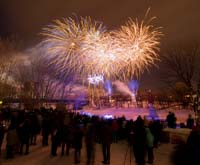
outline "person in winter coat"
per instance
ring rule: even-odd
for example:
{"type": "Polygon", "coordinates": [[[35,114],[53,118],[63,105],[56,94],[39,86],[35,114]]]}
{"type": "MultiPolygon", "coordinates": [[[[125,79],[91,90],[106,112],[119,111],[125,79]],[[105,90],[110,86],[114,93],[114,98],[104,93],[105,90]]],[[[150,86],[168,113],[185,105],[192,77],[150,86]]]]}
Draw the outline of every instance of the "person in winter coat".
{"type": "Polygon", "coordinates": [[[132,139],[133,145],[133,150],[135,158],[137,165],[144,165],[145,163],[145,159],[146,143],[146,131],[144,126],[144,122],[142,118],[140,117],[142,116],[138,116],[138,117],[134,123],[133,130],[133,141],[132,139]]]}
{"type": "Polygon", "coordinates": [[[154,149],[154,137],[149,128],[147,127],[145,128],[146,132],[146,144],[147,148],[148,160],[147,162],[151,164],[153,164],[154,158],[153,147],[154,149]]]}
{"type": "Polygon", "coordinates": [[[25,154],[29,154],[29,148],[30,132],[30,121],[29,119],[25,119],[24,123],[19,127],[18,132],[20,140],[20,154],[23,154],[23,149],[24,145],[26,146],[25,153],[25,154]]]}
{"type": "Polygon", "coordinates": [[[80,125],[77,124],[75,127],[74,136],[73,134],[74,140],[74,145],[75,153],[74,157],[75,159],[75,163],[80,163],[81,153],[82,146],[83,132],[81,128],[80,129],[80,125]]]}
{"type": "Polygon", "coordinates": [[[6,158],[13,158],[14,156],[14,147],[19,143],[19,139],[17,133],[16,127],[15,126],[11,124],[8,129],[6,140],[7,140],[6,151],[6,158]]]}
{"type": "Polygon", "coordinates": [[[187,124],[187,128],[188,128],[192,129],[194,126],[194,119],[193,119],[191,114],[188,115],[187,124]]]}
{"type": "Polygon", "coordinates": [[[96,136],[95,132],[95,128],[93,123],[88,123],[87,127],[86,128],[85,139],[85,143],[87,155],[87,165],[94,165],[95,155],[95,136],[96,136]]]}
{"type": "Polygon", "coordinates": [[[51,124],[48,116],[44,116],[42,122],[42,145],[44,146],[48,146],[48,138],[51,132],[51,124]]]}
{"type": "Polygon", "coordinates": [[[0,124],[0,156],[1,154],[1,149],[4,137],[5,131],[5,129],[2,122],[0,124]]]}
{"type": "Polygon", "coordinates": [[[73,130],[72,123],[67,124],[69,125],[64,124],[66,125],[63,125],[62,129],[61,132],[62,130],[61,137],[61,156],[63,156],[65,152],[67,156],[69,156],[70,150],[73,140],[73,130]]]}
{"type": "Polygon", "coordinates": [[[113,140],[116,144],[118,141],[118,132],[119,126],[117,122],[117,120],[113,120],[112,124],[113,136],[113,140]]]}
{"type": "Polygon", "coordinates": [[[51,143],[52,141],[51,146],[51,155],[53,156],[57,156],[57,149],[61,142],[61,132],[60,128],[57,127],[59,126],[53,126],[51,134],[51,143]]]}
{"type": "Polygon", "coordinates": [[[103,121],[101,131],[101,139],[100,137],[102,144],[103,159],[102,163],[106,164],[110,164],[110,149],[112,141],[112,134],[113,136],[111,124],[109,121],[103,121]]]}
{"type": "Polygon", "coordinates": [[[34,113],[30,115],[30,144],[32,145],[36,145],[37,137],[37,136],[40,132],[40,128],[41,130],[38,118],[36,114],[34,113]]]}

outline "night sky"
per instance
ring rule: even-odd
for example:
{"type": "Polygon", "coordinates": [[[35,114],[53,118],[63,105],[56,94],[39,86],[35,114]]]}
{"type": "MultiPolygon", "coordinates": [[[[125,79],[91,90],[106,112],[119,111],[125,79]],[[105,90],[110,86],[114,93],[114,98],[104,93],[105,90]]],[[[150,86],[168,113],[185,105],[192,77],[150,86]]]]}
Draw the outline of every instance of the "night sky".
{"type": "Polygon", "coordinates": [[[0,5],[0,36],[6,36],[13,34],[26,41],[31,41],[39,36],[38,34],[44,26],[51,23],[53,19],[59,19],[63,17],[68,17],[76,14],[79,16],[90,16],[94,19],[101,21],[110,29],[113,29],[118,27],[126,21],[128,17],[137,18],[140,20],[144,17],[146,11],[150,6],[151,10],[149,16],[155,16],[158,18],[153,22],[158,26],[164,27],[162,30],[165,35],[163,38],[163,44],[181,42],[189,40],[200,40],[200,0],[166,0],[164,1],[158,0],[91,0],[1,0],[0,5]]]}
{"type": "Polygon", "coordinates": [[[0,37],[8,37],[11,35],[16,35],[26,43],[31,44],[37,43],[40,39],[40,32],[43,27],[51,23],[53,19],[59,19],[63,17],[69,17],[75,14],[79,16],[89,16],[93,19],[101,21],[111,30],[116,28],[123,24],[129,17],[141,19],[143,18],[149,6],[151,9],[149,17],[155,16],[158,18],[153,23],[157,26],[162,27],[162,31],[164,35],[161,42],[162,46],[167,47],[177,43],[200,42],[200,0],[0,0],[0,37]]]}

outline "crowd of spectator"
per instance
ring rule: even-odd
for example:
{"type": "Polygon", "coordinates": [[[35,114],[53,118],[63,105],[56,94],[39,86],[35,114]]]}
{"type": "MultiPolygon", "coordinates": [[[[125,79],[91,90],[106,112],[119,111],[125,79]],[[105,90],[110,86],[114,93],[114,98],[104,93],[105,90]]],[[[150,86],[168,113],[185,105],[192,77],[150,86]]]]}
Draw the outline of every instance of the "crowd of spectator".
{"type": "MultiPolygon", "coordinates": [[[[158,147],[162,129],[162,123],[158,120],[148,120],[139,116],[136,121],[130,120],[126,120],[125,116],[112,119],[107,119],[96,116],[92,116],[82,115],[73,111],[68,111],[48,109],[43,108],[30,111],[26,110],[15,110],[8,108],[0,110],[0,150],[2,145],[3,139],[6,133],[6,159],[13,158],[16,154],[25,155],[29,154],[31,145],[38,145],[37,137],[42,135],[42,146],[50,146],[51,150],[50,154],[55,157],[59,154],[62,156],[70,156],[70,150],[74,149],[74,160],[75,164],[81,163],[81,151],[84,141],[85,143],[87,158],[87,165],[94,164],[95,160],[95,154],[96,142],[102,145],[103,164],[110,164],[111,155],[110,150],[112,143],[118,143],[119,140],[127,140],[133,151],[136,162],[139,165],[144,165],[146,161],[144,156],[147,154],[147,163],[153,164],[154,160],[154,148],[158,147]],[[58,153],[58,147],[61,147],[61,153],[58,153]]],[[[174,123],[168,123],[168,126],[175,128],[174,123]]],[[[188,121],[190,128],[192,128],[191,121],[188,121]]],[[[166,120],[172,120],[170,115],[166,120]]],[[[191,119],[190,115],[189,119],[191,119]]]]}

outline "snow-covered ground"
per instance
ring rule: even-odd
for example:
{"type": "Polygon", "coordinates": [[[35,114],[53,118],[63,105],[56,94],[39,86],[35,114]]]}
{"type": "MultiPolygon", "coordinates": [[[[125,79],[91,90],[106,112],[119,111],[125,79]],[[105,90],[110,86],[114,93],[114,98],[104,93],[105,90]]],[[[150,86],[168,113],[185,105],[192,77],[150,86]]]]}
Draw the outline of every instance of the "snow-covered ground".
{"type": "MultiPolygon", "coordinates": [[[[3,155],[0,156],[0,165],[74,165],[74,151],[72,148],[70,151],[70,155],[68,156],[61,156],[60,148],[58,148],[57,155],[58,156],[54,157],[50,156],[50,146],[44,147],[42,147],[41,142],[41,137],[36,146],[31,146],[29,155],[17,155],[12,159],[5,159],[5,148],[3,151],[3,155]]],[[[126,141],[121,141],[118,143],[113,143],[111,146],[111,161],[110,165],[132,165],[136,165],[132,150],[131,149],[131,153],[130,153],[129,147],[126,141]],[[130,163],[131,160],[131,164],[130,163]]],[[[171,165],[172,163],[170,158],[171,154],[174,149],[175,145],[173,144],[162,144],[156,149],[154,149],[155,158],[154,165],[171,165]]],[[[101,161],[102,161],[103,157],[102,154],[101,145],[100,144],[96,144],[96,148],[95,161],[94,165],[102,165],[101,161]]],[[[85,146],[83,146],[82,151],[81,157],[81,161],[80,165],[86,165],[86,153],[85,146]]]]}
{"type": "MultiPolygon", "coordinates": [[[[140,114],[143,118],[145,116],[149,116],[151,112],[150,112],[149,108],[133,108],[135,107],[129,108],[121,108],[111,107],[113,108],[95,109],[85,108],[85,109],[78,112],[87,113],[93,115],[103,116],[108,115],[112,115],[114,118],[114,116],[119,117],[125,116],[128,120],[132,119],[135,120],[140,114]]],[[[166,115],[167,116],[169,111],[174,112],[177,119],[177,123],[181,123],[181,122],[185,123],[187,119],[189,114],[191,114],[194,118],[194,111],[193,111],[189,109],[168,108],[167,109],[159,110],[157,110],[155,109],[156,114],[158,115],[159,119],[164,120],[166,119],[166,115]]]]}

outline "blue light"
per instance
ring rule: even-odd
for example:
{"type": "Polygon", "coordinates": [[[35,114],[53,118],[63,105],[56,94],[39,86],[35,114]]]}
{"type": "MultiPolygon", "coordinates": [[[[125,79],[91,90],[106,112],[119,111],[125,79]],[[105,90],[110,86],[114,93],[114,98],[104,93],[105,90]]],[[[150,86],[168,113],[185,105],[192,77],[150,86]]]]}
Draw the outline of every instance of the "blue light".
{"type": "Polygon", "coordinates": [[[104,87],[110,96],[112,93],[112,86],[111,81],[107,80],[104,82],[104,87]]]}
{"type": "Polygon", "coordinates": [[[132,91],[130,92],[133,92],[136,96],[137,91],[139,87],[139,84],[137,80],[131,80],[128,85],[130,90],[132,91]]]}
{"type": "Polygon", "coordinates": [[[105,119],[113,119],[113,116],[108,114],[107,114],[102,117],[105,119]]]}
{"type": "Polygon", "coordinates": [[[81,115],[85,115],[91,117],[92,117],[92,114],[87,112],[80,112],[81,115]]]}

